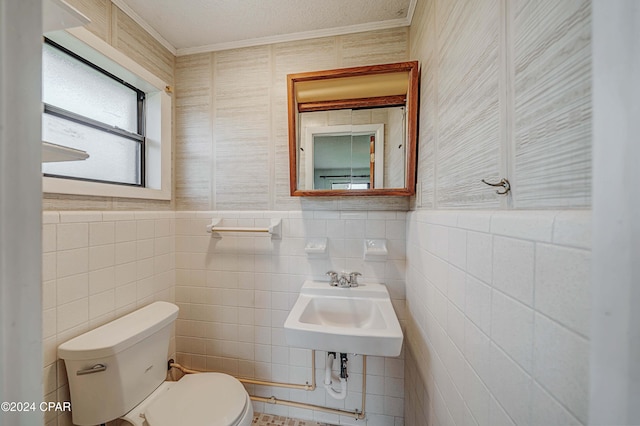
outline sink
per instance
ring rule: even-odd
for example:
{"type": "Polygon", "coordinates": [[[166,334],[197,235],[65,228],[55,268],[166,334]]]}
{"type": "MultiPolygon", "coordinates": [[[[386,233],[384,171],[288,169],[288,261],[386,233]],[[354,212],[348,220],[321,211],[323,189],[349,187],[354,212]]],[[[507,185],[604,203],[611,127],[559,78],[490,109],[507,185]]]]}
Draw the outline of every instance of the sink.
{"type": "Polygon", "coordinates": [[[386,287],[382,284],[361,283],[358,287],[346,288],[331,287],[328,282],[305,281],[299,295],[284,324],[286,342],[291,346],[320,350],[378,356],[399,356],[402,347],[403,335],[386,287]]]}

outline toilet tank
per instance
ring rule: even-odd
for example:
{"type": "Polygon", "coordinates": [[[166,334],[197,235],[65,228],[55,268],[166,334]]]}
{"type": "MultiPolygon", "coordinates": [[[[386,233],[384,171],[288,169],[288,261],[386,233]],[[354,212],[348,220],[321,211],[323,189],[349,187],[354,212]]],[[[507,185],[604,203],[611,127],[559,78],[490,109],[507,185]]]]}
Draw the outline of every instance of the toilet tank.
{"type": "Polygon", "coordinates": [[[156,302],[61,344],[58,348],[58,356],[65,361],[70,391],[73,423],[79,425],[96,425],[116,419],[125,414],[146,398],[151,393],[165,380],[167,371],[167,357],[172,325],[178,315],[178,306],[167,302],[156,302]]]}

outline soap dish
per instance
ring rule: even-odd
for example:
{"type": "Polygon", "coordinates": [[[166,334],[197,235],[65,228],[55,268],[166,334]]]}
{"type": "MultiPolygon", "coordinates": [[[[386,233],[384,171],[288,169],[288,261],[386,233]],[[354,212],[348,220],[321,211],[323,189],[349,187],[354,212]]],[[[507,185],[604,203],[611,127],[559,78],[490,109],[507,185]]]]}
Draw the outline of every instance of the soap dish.
{"type": "Polygon", "coordinates": [[[386,239],[365,239],[364,244],[364,259],[370,261],[384,261],[387,259],[388,253],[386,242],[386,239]]]}
{"type": "Polygon", "coordinates": [[[325,257],[327,254],[327,238],[311,238],[307,240],[305,247],[305,251],[308,257],[325,257]]]}

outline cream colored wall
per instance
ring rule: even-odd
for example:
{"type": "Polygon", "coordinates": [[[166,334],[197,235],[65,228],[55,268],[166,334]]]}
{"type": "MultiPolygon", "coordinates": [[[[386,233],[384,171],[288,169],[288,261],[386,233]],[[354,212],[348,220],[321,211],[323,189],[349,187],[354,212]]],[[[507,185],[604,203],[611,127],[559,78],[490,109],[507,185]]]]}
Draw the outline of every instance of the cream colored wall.
{"type": "MultiPolygon", "coordinates": [[[[92,22],[86,26],[89,30],[122,52],[171,85],[174,85],[174,78],[175,56],[116,6],[108,0],[68,0],[67,2],[88,17],[92,22]]],[[[43,194],[43,210],[174,210],[175,201],[164,201],[103,197],[78,196],[57,194],[43,194]]]]}
{"type": "Polygon", "coordinates": [[[400,197],[382,198],[361,197],[357,200],[347,199],[303,199],[289,196],[289,182],[286,75],[290,73],[354,66],[404,61],[408,59],[409,38],[407,28],[379,31],[178,57],[176,67],[176,210],[295,210],[306,209],[407,210],[409,200],[400,197]]]}
{"type": "Polygon", "coordinates": [[[545,1],[484,0],[470,3],[426,1],[419,2],[411,29],[411,58],[421,61],[421,90],[418,179],[421,189],[416,208],[573,208],[590,206],[591,167],[591,82],[589,1],[554,2],[545,1]],[[491,188],[481,183],[481,179],[496,181],[508,177],[512,187],[511,197],[498,197],[491,188]]]}
{"type": "Polygon", "coordinates": [[[591,30],[589,1],[519,0],[486,0],[471,2],[419,0],[411,29],[411,58],[421,62],[421,102],[419,128],[418,196],[407,219],[407,342],[405,394],[405,425],[526,425],[587,424],[588,400],[591,227],[591,30]],[[512,195],[503,198],[479,180],[498,180],[504,176],[512,183],[512,195]]]}

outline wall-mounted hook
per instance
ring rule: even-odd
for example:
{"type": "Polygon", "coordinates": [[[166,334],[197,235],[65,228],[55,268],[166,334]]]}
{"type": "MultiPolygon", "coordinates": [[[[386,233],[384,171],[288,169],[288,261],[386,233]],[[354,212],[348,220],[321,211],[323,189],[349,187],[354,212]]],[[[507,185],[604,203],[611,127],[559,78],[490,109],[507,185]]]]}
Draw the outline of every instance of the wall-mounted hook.
{"type": "Polygon", "coordinates": [[[509,193],[510,189],[510,185],[509,181],[505,178],[504,178],[498,183],[490,183],[482,179],[482,182],[490,186],[499,187],[505,188],[504,189],[504,191],[497,190],[496,193],[499,195],[505,195],[509,193]]]}

